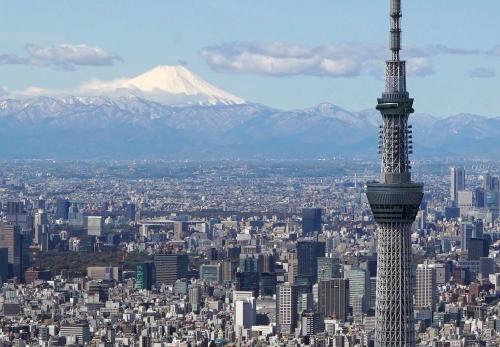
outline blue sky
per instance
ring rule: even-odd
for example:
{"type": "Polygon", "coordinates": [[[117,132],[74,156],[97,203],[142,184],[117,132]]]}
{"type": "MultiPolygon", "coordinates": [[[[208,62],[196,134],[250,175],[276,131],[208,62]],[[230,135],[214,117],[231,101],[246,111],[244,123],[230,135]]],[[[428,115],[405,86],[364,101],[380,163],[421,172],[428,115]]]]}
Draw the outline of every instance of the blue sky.
{"type": "MultiPolygon", "coordinates": [[[[102,80],[136,75],[159,65],[182,63],[208,81],[245,99],[284,109],[309,107],[321,102],[331,102],[351,110],[372,108],[383,87],[380,64],[388,56],[389,0],[251,0],[81,1],[26,1],[1,1],[0,28],[0,85],[8,91],[19,91],[32,87],[73,90],[95,77],[102,80]]],[[[464,112],[500,116],[499,80],[500,70],[500,2],[488,0],[403,0],[403,41],[407,48],[402,55],[408,59],[411,71],[408,84],[417,111],[442,116],[464,112]]]]}

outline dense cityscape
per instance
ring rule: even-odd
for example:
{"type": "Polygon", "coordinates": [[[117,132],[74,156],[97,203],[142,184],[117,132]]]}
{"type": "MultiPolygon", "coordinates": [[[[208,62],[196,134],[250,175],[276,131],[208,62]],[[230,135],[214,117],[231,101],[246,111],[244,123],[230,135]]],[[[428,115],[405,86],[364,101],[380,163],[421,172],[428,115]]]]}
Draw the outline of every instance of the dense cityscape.
{"type": "Polygon", "coordinates": [[[229,346],[328,347],[500,347],[500,166],[498,142],[500,118],[490,114],[499,108],[491,94],[497,74],[500,45],[491,45],[498,22],[489,17],[499,9],[490,3],[472,7],[477,21],[472,21],[465,1],[442,5],[409,4],[409,43],[403,42],[402,0],[356,3],[336,1],[302,2],[191,2],[105,2],[88,0],[57,3],[53,8],[48,2],[8,3],[0,27],[2,79],[0,99],[0,347],[224,347],[229,346]],[[374,108],[366,105],[376,89],[381,91],[374,108]],[[379,21],[384,10],[390,27],[383,31],[379,21]],[[423,78],[407,89],[407,77],[423,78]],[[224,88],[212,84],[193,71],[199,71],[224,88]],[[345,109],[327,101],[333,99],[350,107],[345,109]],[[387,46],[379,44],[382,37],[390,38],[387,46]]]}
{"type": "MultiPolygon", "coordinates": [[[[251,345],[372,346],[374,341],[376,268],[376,227],[365,193],[365,184],[379,177],[377,162],[341,158],[332,160],[184,162],[154,161],[101,163],[97,162],[20,161],[2,163],[0,248],[1,306],[1,343],[6,346],[210,346],[251,345]]],[[[499,185],[500,161],[453,161],[433,160],[414,163],[415,178],[425,183],[424,198],[411,232],[416,338],[418,346],[497,346],[500,342],[500,250],[499,185]]]]}

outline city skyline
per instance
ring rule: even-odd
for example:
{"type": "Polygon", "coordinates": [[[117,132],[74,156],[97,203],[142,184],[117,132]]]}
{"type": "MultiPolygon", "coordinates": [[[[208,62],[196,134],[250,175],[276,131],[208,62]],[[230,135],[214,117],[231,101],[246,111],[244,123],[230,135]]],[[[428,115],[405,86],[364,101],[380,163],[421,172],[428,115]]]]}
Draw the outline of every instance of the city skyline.
{"type": "MultiPolygon", "coordinates": [[[[224,1],[169,3],[146,2],[139,8],[126,1],[120,7],[98,2],[56,2],[49,4],[32,1],[5,5],[5,19],[1,25],[3,46],[0,52],[0,71],[3,77],[4,97],[34,87],[47,89],[72,91],[94,79],[106,80],[134,76],[156,66],[182,64],[217,86],[247,100],[285,109],[303,108],[328,101],[353,110],[371,108],[370,98],[378,89],[383,72],[376,62],[384,53],[384,25],[371,25],[373,18],[380,18],[388,8],[369,1],[343,2],[319,2],[313,6],[297,2],[287,7],[266,2],[241,2],[233,4],[224,1]],[[301,30],[290,30],[290,24],[301,30]],[[262,61],[278,65],[266,66],[262,61]],[[263,92],[262,84],[269,87],[263,92]],[[366,11],[358,11],[360,5],[366,11]]],[[[465,112],[473,112],[491,116],[500,114],[494,93],[498,69],[497,24],[489,14],[499,9],[497,4],[484,1],[479,5],[457,0],[452,6],[444,3],[404,3],[408,13],[403,19],[408,28],[404,33],[405,41],[413,44],[404,47],[402,56],[408,60],[410,74],[414,76],[412,85],[413,95],[422,102],[416,104],[416,111],[444,116],[465,112]],[[442,103],[443,91],[454,97],[454,103],[442,103]],[[439,21],[440,12],[448,14],[446,21],[439,21]],[[489,103],[477,103],[477,98],[486,98],[489,103]],[[477,20],[470,17],[468,13],[477,13],[477,20]]]]}

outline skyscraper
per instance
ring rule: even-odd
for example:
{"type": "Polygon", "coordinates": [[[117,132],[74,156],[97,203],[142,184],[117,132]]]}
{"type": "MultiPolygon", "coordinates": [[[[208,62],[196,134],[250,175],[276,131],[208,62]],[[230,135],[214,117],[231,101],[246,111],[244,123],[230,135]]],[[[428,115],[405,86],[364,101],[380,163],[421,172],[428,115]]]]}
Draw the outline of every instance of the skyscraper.
{"type": "Polygon", "coordinates": [[[318,311],[326,317],[334,317],[339,320],[347,321],[349,302],[349,279],[335,278],[328,280],[320,280],[318,284],[318,311]]]}
{"type": "Polygon", "coordinates": [[[436,269],[425,262],[424,264],[419,264],[416,270],[416,284],[415,301],[415,305],[417,308],[434,310],[436,305],[437,296],[436,287],[437,284],[436,279],[436,269]]]}
{"type": "Polygon", "coordinates": [[[298,318],[297,315],[297,299],[296,292],[294,286],[289,283],[284,283],[277,286],[276,312],[277,318],[276,316],[277,329],[279,333],[286,334],[292,334],[295,330],[298,318]]]}
{"type": "Polygon", "coordinates": [[[409,156],[412,152],[412,131],[408,121],[409,116],[413,111],[413,101],[406,89],[406,62],[400,60],[401,38],[401,0],[391,0],[391,41],[392,59],[386,62],[386,70],[385,91],[379,99],[377,109],[381,112],[384,124],[380,126],[379,145],[381,157],[381,182],[367,182],[367,196],[375,219],[378,225],[377,264],[377,276],[375,346],[379,347],[394,346],[415,346],[415,331],[413,313],[412,269],[411,226],[415,220],[423,195],[423,184],[412,182],[409,156]]]}
{"type": "Polygon", "coordinates": [[[353,268],[345,271],[345,278],[349,279],[349,298],[351,305],[354,303],[356,298],[361,298],[361,310],[363,311],[367,310],[369,297],[370,288],[369,277],[368,273],[364,269],[358,268],[353,268]]]}
{"type": "Polygon", "coordinates": [[[162,284],[173,285],[176,281],[178,279],[186,278],[188,271],[188,262],[189,262],[187,254],[156,254],[154,260],[155,272],[156,278],[156,282],[158,286],[162,284]]]}
{"type": "Polygon", "coordinates": [[[23,240],[23,236],[20,231],[18,226],[3,224],[5,225],[0,225],[0,248],[7,248],[8,256],[8,268],[9,278],[16,277],[22,280],[24,268],[28,264],[24,264],[24,260],[26,259],[26,255],[24,254],[27,250],[24,244],[23,240]]]}
{"type": "Polygon", "coordinates": [[[317,277],[318,281],[321,280],[328,280],[333,278],[337,278],[341,277],[340,271],[341,267],[340,260],[339,258],[329,257],[319,257],[317,260],[317,277]]]}
{"type": "Polygon", "coordinates": [[[452,167],[451,169],[450,180],[450,196],[452,200],[456,203],[458,199],[458,192],[461,191],[465,190],[465,170],[462,168],[452,167]]]}
{"type": "Polygon", "coordinates": [[[317,281],[317,277],[318,257],[324,257],[325,253],[325,244],[326,243],[312,240],[301,240],[297,242],[298,275],[303,280],[308,280],[310,285],[317,281]]]}
{"type": "Polygon", "coordinates": [[[321,208],[304,208],[302,211],[302,235],[307,236],[311,235],[314,231],[321,231],[322,225],[321,217],[322,213],[321,212],[321,208]]]}
{"type": "Polygon", "coordinates": [[[150,261],[146,261],[148,262],[141,263],[136,266],[136,289],[144,289],[151,290],[154,283],[155,272],[154,263],[150,261]]]}
{"type": "Polygon", "coordinates": [[[68,200],[64,199],[57,199],[56,201],[56,205],[55,218],[58,219],[62,219],[67,220],[70,206],[70,202],[68,200]]]}

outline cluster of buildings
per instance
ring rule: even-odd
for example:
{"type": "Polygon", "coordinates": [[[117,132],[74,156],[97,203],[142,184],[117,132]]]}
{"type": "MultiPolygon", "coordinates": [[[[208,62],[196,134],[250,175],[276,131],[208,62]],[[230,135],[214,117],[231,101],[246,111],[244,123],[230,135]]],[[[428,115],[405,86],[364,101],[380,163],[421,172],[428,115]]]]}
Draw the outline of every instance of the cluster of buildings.
{"type": "MultiPolygon", "coordinates": [[[[0,344],[7,346],[206,346],[248,345],[373,346],[374,342],[377,271],[376,227],[364,190],[363,181],[371,176],[368,165],[365,178],[351,176],[304,178],[287,178],[298,196],[332,194],[326,203],[285,212],[250,211],[231,209],[154,212],[145,198],[132,194],[120,200],[110,196],[99,208],[95,203],[73,202],[70,197],[32,189],[41,178],[25,178],[22,186],[4,182],[0,232],[0,277],[3,283],[0,293],[0,344]],[[45,267],[41,255],[64,254],[68,260],[79,254],[89,259],[80,275],[45,267]],[[110,253],[113,263],[94,264],[91,258],[110,253]]],[[[497,346],[500,342],[500,224],[497,204],[480,207],[464,205],[459,192],[484,190],[484,180],[497,180],[475,165],[461,186],[456,172],[464,169],[453,169],[451,177],[446,171],[429,171],[430,182],[411,232],[414,318],[417,346],[497,346]],[[450,216],[450,208],[460,211],[450,216]]],[[[498,187],[488,184],[488,193],[498,193],[498,187]]],[[[186,191],[183,200],[200,199],[186,191]]],[[[246,183],[242,190],[252,190],[253,185],[246,183]]],[[[311,200],[304,200],[302,206],[312,206],[311,200]]],[[[496,163],[490,163],[489,171],[494,172],[496,163]]],[[[134,183],[129,183],[130,192],[135,191],[134,183]]]]}

